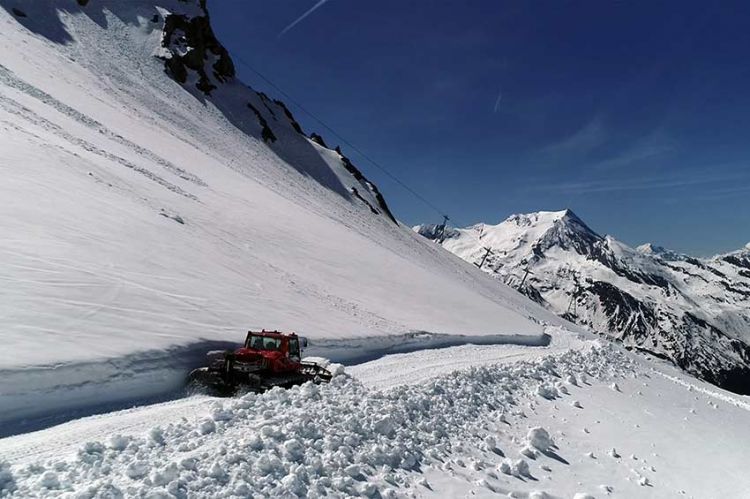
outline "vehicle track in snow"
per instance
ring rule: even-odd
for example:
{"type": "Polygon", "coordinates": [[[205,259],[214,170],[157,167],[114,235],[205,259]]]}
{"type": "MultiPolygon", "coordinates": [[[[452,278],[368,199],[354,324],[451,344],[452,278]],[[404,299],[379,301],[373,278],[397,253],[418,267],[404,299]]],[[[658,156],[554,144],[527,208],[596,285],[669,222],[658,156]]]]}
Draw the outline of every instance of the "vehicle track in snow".
{"type": "Polygon", "coordinates": [[[11,71],[4,66],[0,64],[0,83],[25,94],[54,109],[63,115],[86,127],[95,131],[122,146],[126,147],[145,159],[162,167],[177,177],[202,187],[208,186],[202,179],[193,174],[186,171],[164,158],[116,133],[98,121],[63,103],[47,93],[20,79],[11,71]]]}
{"type": "MultiPolygon", "coordinates": [[[[193,421],[205,414],[213,403],[223,400],[203,395],[195,395],[170,401],[76,419],[47,429],[0,439],[0,457],[16,462],[34,461],[54,456],[75,453],[83,441],[104,440],[114,433],[131,434],[142,433],[155,426],[179,422],[184,418],[193,421]]],[[[347,367],[347,372],[370,388],[377,389],[386,389],[401,385],[412,385],[426,382],[432,378],[454,372],[482,366],[507,364],[521,360],[534,360],[550,354],[561,354],[570,350],[570,343],[566,341],[554,347],[533,348],[519,345],[475,345],[469,344],[440,348],[418,350],[407,353],[385,355],[379,359],[347,367]]]]}
{"type": "Polygon", "coordinates": [[[0,96],[0,108],[6,112],[24,120],[29,124],[40,127],[46,131],[51,133],[83,152],[92,154],[121,165],[144,176],[150,180],[175,193],[193,200],[197,201],[198,197],[191,193],[187,192],[180,187],[168,181],[161,176],[154,173],[147,168],[137,165],[125,158],[105,150],[91,142],[75,136],[56,124],[36,113],[29,108],[8,97],[0,96]]]}
{"type": "Polygon", "coordinates": [[[105,439],[114,433],[131,434],[141,434],[153,426],[179,421],[179,414],[189,413],[198,414],[205,412],[216,399],[208,396],[196,395],[176,400],[78,419],[47,429],[11,437],[0,439],[0,455],[4,459],[16,462],[27,462],[46,459],[58,455],[74,454],[80,442],[105,439]]]}
{"type": "MultiPolygon", "coordinates": [[[[206,351],[236,348],[232,342],[204,341],[188,345],[137,353],[123,357],[21,369],[0,370],[0,403],[5,409],[0,418],[0,435],[8,436],[44,428],[80,417],[125,408],[155,400],[170,400],[182,396],[185,379],[189,371],[204,364],[206,351]]],[[[416,371],[411,367],[404,373],[388,367],[390,377],[385,384],[392,385],[400,380],[423,379],[480,362],[484,364],[498,362],[505,358],[527,359],[580,347],[583,343],[575,333],[549,330],[555,335],[546,334],[447,335],[419,332],[388,336],[340,339],[316,339],[313,345],[305,351],[306,356],[324,357],[345,365],[385,362],[394,354],[423,351],[410,366],[423,366],[416,371]],[[467,346],[457,351],[451,347],[467,346]],[[487,348],[494,345],[499,349],[487,348]]],[[[367,365],[358,370],[365,381],[376,378],[378,369],[369,373],[367,365]]]]}
{"type": "Polygon", "coordinates": [[[525,351],[519,351],[518,347],[466,345],[438,350],[431,350],[389,355],[380,360],[372,361],[350,367],[347,371],[368,386],[380,389],[385,389],[404,384],[418,384],[438,375],[445,373],[447,367],[452,370],[460,370],[484,365],[503,364],[527,357],[529,353],[525,351]]]}

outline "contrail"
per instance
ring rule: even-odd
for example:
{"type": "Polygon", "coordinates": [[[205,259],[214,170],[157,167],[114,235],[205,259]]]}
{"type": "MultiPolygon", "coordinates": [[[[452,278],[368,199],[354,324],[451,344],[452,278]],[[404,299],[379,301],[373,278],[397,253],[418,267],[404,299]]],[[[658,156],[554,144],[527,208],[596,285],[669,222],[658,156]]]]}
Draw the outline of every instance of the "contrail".
{"type": "Polygon", "coordinates": [[[281,37],[290,30],[310,15],[329,1],[330,0],[319,0],[315,5],[286,27],[278,34],[277,38],[281,37]]]}
{"type": "Polygon", "coordinates": [[[493,112],[495,113],[498,111],[500,103],[502,99],[502,91],[500,90],[496,99],[493,112]]]}

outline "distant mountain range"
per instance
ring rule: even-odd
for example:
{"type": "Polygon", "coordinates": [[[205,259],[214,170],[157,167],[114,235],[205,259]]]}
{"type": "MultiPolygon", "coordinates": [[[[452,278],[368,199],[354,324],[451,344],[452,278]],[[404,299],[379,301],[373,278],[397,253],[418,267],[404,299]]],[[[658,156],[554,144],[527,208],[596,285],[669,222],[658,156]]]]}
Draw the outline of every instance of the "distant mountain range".
{"type": "Polygon", "coordinates": [[[438,240],[448,250],[467,261],[481,266],[483,270],[565,318],[622,342],[625,346],[668,359],[698,377],[737,393],[750,394],[750,244],[741,250],[709,258],[694,258],[651,244],[645,244],[634,249],[611,237],[598,235],[570,210],[513,215],[498,225],[479,224],[458,229],[427,225],[418,226],[413,229],[427,238],[438,240]]]}

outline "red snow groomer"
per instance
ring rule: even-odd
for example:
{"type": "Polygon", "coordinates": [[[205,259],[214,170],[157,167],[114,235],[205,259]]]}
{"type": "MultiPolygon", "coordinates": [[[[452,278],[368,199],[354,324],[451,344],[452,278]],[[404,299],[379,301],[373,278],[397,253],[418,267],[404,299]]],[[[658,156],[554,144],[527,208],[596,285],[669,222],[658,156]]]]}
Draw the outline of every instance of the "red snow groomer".
{"type": "Polygon", "coordinates": [[[230,395],[240,390],[262,392],[277,386],[285,388],[311,381],[318,383],[331,381],[332,373],[325,368],[328,364],[327,359],[313,358],[302,359],[301,354],[303,348],[307,346],[307,340],[294,333],[287,333],[263,330],[259,332],[249,331],[243,346],[235,350],[208,352],[209,365],[192,371],[189,376],[189,386],[210,391],[217,394],[230,395]]]}

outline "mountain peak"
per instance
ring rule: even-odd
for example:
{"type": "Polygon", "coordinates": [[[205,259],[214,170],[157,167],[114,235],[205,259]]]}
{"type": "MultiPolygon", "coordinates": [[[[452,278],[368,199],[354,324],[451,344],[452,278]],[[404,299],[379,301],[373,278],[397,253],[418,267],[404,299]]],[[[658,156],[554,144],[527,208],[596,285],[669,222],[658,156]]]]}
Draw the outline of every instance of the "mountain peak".
{"type": "Polygon", "coordinates": [[[581,226],[588,231],[593,233],[594,231],[590,229],[580,217],[570,209],[567,208],[561,212],[560,221],[566,223],[570,223],[581,226]]]}
{"type": "Polygon", "coordinates": [[[598,239],[602,238],[588,227],[583,220],[579,217],[570,209],[568,208],[558,211],[544,211],[534,212],[527,214],[516,214],[509,217],[506,221],[522,227],[527,226],[534,226],[547,229],[564,228],[567,232],[583,234],[598,239]]]}
{"type": "Polygon", "coordinates": [[[578,216],[569,209],[557,211],[540,211],[528,213],[517,213],[508,217],[503,223],[509,223],[514,224],[520,227],[533,226],[551,226],[560,221],[566,222],[571,221],[575,221],[583,223],[578,216]]]}
{"type": "Polygon", "coordinates": [[[684,260],[685,256],[677,252],[652,243],[646,243],[636,247],[637,252],[647,256],[658,257],[668,261],[673,261],[684,260]]]}
{"type": "MultiPolygon", "coordinates": [[[[590,254],[594,252],[594,246],[603,240],[592,230],[570,209],[555,211],[543,211],[513,214],[498,225],[479,224],[452,232],[447,239],[459,238],[464,232],[482,247],[490,247],[501,253],[512,251],[518,254],[541,256],[546,250],[556,247],[566,250],[572,250],[581,254],[590,254]]],[[[429,226],[418,230],[421,234],[430,237],[429,226]]]]}
{"type": "Polygon", "coordinates": [[[610,236],[602,237],[593,232],[571,209],[558,211],[543,211],[513,215],[498,225],[480,224],[451,232],[442,242],[443,247],[561,316],[595,331],[605,332],[630,346],[671,360],[677,365],[705,380],[738,393],[750,393],[750,339],[746,326],[750,320],[746,304],[750,293],[750,247],[706,260],[693,258],[651,243],[642,244],[636,250],[610,236]]]}
{"type": "Polygon", "coordinates": [[[643,254],[659,254],[664,253],[667,251],[664,247],[660,246],[654,244],[649,242],[638,246],[636,248],[637,251],[643,254]]]}
{"type": "Polygon", "coordinates": [[[573,210],[569,208],[566,208],[560,212],[562,215],[562,217],[573,218],[580,219],[573,211],[573,210]]]}

